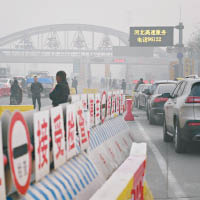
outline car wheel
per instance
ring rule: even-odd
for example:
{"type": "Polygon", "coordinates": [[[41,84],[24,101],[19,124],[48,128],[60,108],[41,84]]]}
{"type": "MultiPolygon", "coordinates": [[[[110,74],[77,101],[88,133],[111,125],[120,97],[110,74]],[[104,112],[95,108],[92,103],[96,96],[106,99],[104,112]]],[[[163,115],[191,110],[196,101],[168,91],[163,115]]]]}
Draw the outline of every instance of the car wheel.
{"type": "Polygon", "coordinates": [[[180,128],[179,124],[178,119],[175,124],[174,131],[174,139],[175,151],[178,153],[184,153],[186,148],[186,146],[185,141],[181,138],[180,129],[180,128]]]}
{"type": "Polygon", "coordinates": [[[154,123],[155,125],[155,121],[152,115],[151,111],[149,111],[149,123],[153,125],[154,123]]]}
{"type": "Polygon", "coordinates": [[[173,137],[169,135],[168,136],[166,124],[166,120],[164,118],[163,127],[163,141],[166,142],[172,142],[173,141],[173,137]]]}

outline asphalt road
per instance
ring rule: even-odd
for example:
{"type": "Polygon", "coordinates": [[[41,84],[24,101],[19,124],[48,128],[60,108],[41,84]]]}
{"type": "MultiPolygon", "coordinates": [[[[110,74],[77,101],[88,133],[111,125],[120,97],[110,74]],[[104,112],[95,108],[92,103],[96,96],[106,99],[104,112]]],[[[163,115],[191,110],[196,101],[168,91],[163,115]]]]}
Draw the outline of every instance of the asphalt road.
{"type": "Polygon", "coordinates": [[[150,125],[146,118],[146,113],[143,111],[135,109],[134,113],[136,117],[134,122],[128,122],[132,129],[134,133],[134,137],[136,142],[147,142],[148,147],[147,160],[147,164],[146,179],[155,199],[164,200],[162,199],[177,200],[184,200],[188,199],[193,200],[200,200],[200,144],[195,144],[189,145],[187,149],[187,153],[183,154],[179,154],[175,153],[174,147],[174,143],[164,143],[162,137],[162,127],[158,125],[150,125]]]}
{"type": "MultiPolygon", "coordinates": [[[[27,97],[27,96],[25,93],[23,96],[23,100],[22,105],[32,105],[32,99],[27,97]]],[[[10,97],[0,97],[0,105],[9,105],[10,101],[10,97]]],[[[42,107],[50,106],[51,104],[51,100],[48,98],[41,98],[41,101],[42,107]]]]}

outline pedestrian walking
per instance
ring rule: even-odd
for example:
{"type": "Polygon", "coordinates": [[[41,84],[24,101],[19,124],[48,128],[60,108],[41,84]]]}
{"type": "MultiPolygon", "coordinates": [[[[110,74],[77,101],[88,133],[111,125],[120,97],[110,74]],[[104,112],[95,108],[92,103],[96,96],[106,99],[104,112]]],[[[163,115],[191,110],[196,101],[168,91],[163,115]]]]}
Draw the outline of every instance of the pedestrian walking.
{"type": "Polygon", "coordinates": [[[75,76],[74,79],[72,81],[72,88],[75,88],[76,92],[77,95],[77,90],[78,82],[75,76]]]}
{"type": "Polygon", "coordinates": [[[10,93],[11,91],[10,100],[10,105],[20,105],[22,102],[22,90],[19,85],[18,81],[15,79],[11,86],[11,88],[10,93]]]}
{"type": "Polygon", "coordinates": [[[31,85],[32,100],[34,107],[35,110],[36,106],[36,102],[37,100],[39,111],[41,108],[41,92],[43,91],[43,87],[41,83],[39,82],[38,81],[38,77],[36,76],[34,76],[34,81],[31,85]]]}
{"type": "Polygon", "coordinates": [[[70,91],[66,77],[66,73],[63,71],[58,71],[56,75],[56,78],[57,84],[53,91],[49,94],[49,98],[52,100],[52,104],[54,107],[60,105],[58,104],[66,103],[68,100],[68,96],[70,95],[70,91]]]}
{"type": "Polygon", "coordinates": [[[126,83],[124,78],[122,81],[121,89],[122,87],[123,93],[124,95],[126,91],[126,83]]]}
{"type": "Polygon", "coordinates": [[[112,84],[111,88],[112,86],[112,89],[117,89],[117,80],[115,79],[113,79],[112,84]]]}

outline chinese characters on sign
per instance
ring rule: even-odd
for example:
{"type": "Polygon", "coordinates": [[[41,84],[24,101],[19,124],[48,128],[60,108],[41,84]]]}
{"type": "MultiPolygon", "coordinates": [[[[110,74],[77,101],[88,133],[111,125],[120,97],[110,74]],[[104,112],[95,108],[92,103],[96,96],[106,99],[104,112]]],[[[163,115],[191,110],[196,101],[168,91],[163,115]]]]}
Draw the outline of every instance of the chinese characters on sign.
{"type": "Polygon", "coordinates": [[[155,46],[173,46],[174,28],[175,27],[131,27],[130,30],[130,46],[146,47],[155,46]]]}
{"type": "Polygon", "coordinates": [[[111,112],[112,98],[112,92],[108,92],[107,99],[107,118],[109,119],[111,116],[111,112]]]}
{"type": "Polygon", "coordinates": [[[87,111],[88,107],[87,109],[87,94],[81,94],[81,100],[84,111],[87,111]]]}
{"type": "Polygon", "coordinates": [[[65,134],[64,127],[63,116],[62,107],[60,106],[58,106],[51,109],[51,122],[53,145],[54,166],[56,168],[57,168],[63,164],[65,163],[65,134]]]}
{"type": "Polygon", "coordinates": [[[38,181],[42,178],[49,173],[50,167],[49,150],[50,152],[49,137],[49,111],[41,111],[43,112],[38,112],[34,114],[34,131],[35,151],[35,173],[36,181],[38,181]]]}
{"type": "Polygon", "coordinates": [[[72,104],[71,105],[67,105],[67,109],[66,113],[67,119],[66,124],[67,134],[66,132],[67,136],[67,150],[66,155],[67,153],[67,159],[69,159],[75,155],[76,155],[76,143],[75,145],[76,139],[76,114],[75,116],[76,105],[72,104]]]}
{"type": "Polygon", "coordinates": [[[100,97],[101,97],[99,93],[98,93],[96,94],[95,95],[95,125],[98,125],[100,122],[100,113],[101,103],[100,105],[101,101],[100,103],[100,97]]]}
{"type": "Polygon", "coordinates": [[[77,119],[78,129],[80,141],[80,146],[81,150],[84,150],[88,148],[89,146],[88,132],[87,129],[86,122],[87,118],[86,120],[83,109],[81,104],[82,103],[78,104],[77,113],[77,119]]]}
{"type": "Polygon", "coordinates": [[[94,113],[94,104],[95,106],[94,94],[88,94],[88,107],[90,115],[90,126],[93,127],[94,125],[95,114],[94,113]]]}

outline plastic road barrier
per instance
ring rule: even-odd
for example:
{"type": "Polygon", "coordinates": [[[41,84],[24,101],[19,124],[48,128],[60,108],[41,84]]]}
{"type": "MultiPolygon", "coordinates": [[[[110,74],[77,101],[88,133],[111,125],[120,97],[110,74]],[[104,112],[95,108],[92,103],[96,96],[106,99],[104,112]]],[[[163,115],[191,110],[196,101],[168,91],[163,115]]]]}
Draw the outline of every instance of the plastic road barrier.
{"type": "MultiPolygon", "coordinates": [[[[3,145],[0,141],[0,150],[3,147],[2,157],[8,158],[8,153],[13,151],[13,156],[9,154],[9,164],[5,165],[4,161],[0,159],[0,180],[3,185],[0,189],[0,194],[5,194],[6,187],[6,197],[12,199],[29,199],[27,200],[38,199],[42,200],[51,199],[62,200],[67,199],[88,200],[106,181],[119,166],[129,167],[132,158],[140,161],[141,156],[135,155],[130,157],[129,154],[133,140],[133,135],[129,127],[121,114],[123,114],[125,105],[125,96],[119,91],[115,91],[118,96],[123,95],[119,98],[117,104],[115,96],[110,101],[110,111],[119,116],[115,118],[110,116],[96,124],[90,124],[91,120],[94,121],[95,111],[95,104],[99,104],[99,100],[104,96],[104,101],[100,101],[100,109],[106,108],[107,96],[102,94],[97,99],[98,103],[95,103],[94,94],[86,94],[83,99],[80,95],[72,95],[72,104],[63,104],[54,108],[48,107],[39,112],[33,110],[21,113],[21,123],[14,123],[14,129],[10,133],[17,137],[20,133],[24,137],[17,139],[13,139],[12,135],[8,137],[8,132],[12,129],[12,124],[8,123],[12,118],[12,113],[8,110],[4,112],[1,118],[2,127],[3,145]],[[32,160],[29,164],[24,165],[24,161],[28,162],[28,158],[27,154],[32,155],[32,160]],[[31,169],[31,180],[28,179],[30,172],[27,175],[27,169],[31,169]],[[19,187],[15,187],[16,183],[21,186],[28,185],[25,189],[19,187]],[[129,155],[128,161],[129,165],[123,163],[129,155]],[[8,139],[10,139],[9,151],[8,151],[8,139]],[[11,171],[10,167],[13,160],[13,167],[11,171]],[[28,131],[30,139],[26,139],[28,131]],[[5,179],[3,177],[3,170],[5,170],[5,179]],[[17,180],[14,183],[12,176],[17,180]],[[21,124],[25,124],[26,130],[21,124]],[[87,110],[87,99],[89,108],[87,110]],[[119,110],[123,108],[123,113],[119,110]],[[17,165],[23,161],[22,165],[17,165]],[[5,184],[1,180],[5,180],[5,184]]],[[[125,182],[121,185],[119,196],[125,195],[129,191],[129,197],[134,196],[140,198],[143,193],[139,192],[143,187],[143,179],[145,164],[141,165],[135,163],[131,163],[131,168],[136,170],[135,176],[132,169],[132,181],[130,178],[127,190],[125,182]]],[[[106,117],[107,112],[103,111],[106,117]]],[[[144,192],[148,192],[147,187],[144,192]]],[[[4,196],[0,195],[0,199],[4,196]]],[[[135,145],[134,149],[137,149],[135,145]]]]}
{"type": "Polygon", "coordinates": [[[126,100],[127,106],[127,110],[126,111],[125,118],[123,118],[127,121],[134,121],[134,117],[132,113],[132,106],[133,100],[132,99],[128,99],[126,100]]]}
{"type": "Polygon", "coordinates": [[[22,112],[32,110],[34,109],[33,105],[1,105],[0,108],[0,117],[5,110],[9,110],[9,111],[13,112],[17,110],[21,111],[22,112]]]}
{"type": "Polygon", "coordinates": [[[144,184],[143,186],[144,175],[146,164],[146,144],[144,143],[139,144],[133,143],[130,153],[129,157],[123,163],[113,174],[97,192],[92,196],[91,200],[103,200],[101,199],[108,200],[126,200],[130,199],[139,200],[144,200],[143,191],[144,184]]]}
{"type": "Polygon", "coordinates": [[[93,161],[98,169],[104,177],[106,179],[112,174],[127,157],[129,153],[133,139],[132,133],[126,122],[124,120],[122,116],[118,117],[108,121],[104,121],[106,122],[100,126],[98,126],[93,129],[91,129],[90,137],[90,141],[89,156],[93,161]]]}
{"type": "Polygon", "coordinates": [[[97,190],[103,183],[105,181],[100,175],[94,164],[88,157],[84,152],[78,156],[73,158],[44,178],[41,181],[30,186],[28,191],[22,199],[29,200],[36,200],[34,199],[43,200],[50,199],[63,200],[70,200],[77,199],[84,200],[88,199],[92,196],[93,192],[97,190]]]}
{"type": "Polygon", "coordinates": [[[144,200],[154,200],[154,198],[151,191],[150,190],[145,180],[144,185],[143,193],[144,195],[144,200]]]}

